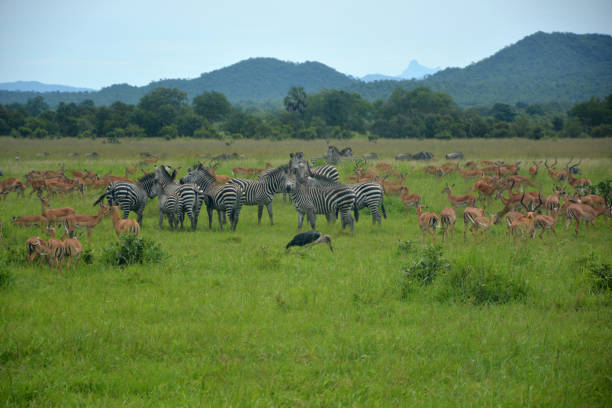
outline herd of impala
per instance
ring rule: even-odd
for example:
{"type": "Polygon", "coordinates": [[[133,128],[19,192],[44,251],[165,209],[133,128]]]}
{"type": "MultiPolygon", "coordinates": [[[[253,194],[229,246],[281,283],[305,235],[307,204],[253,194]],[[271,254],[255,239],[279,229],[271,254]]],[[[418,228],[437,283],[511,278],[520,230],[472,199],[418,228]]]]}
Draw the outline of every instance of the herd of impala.
{"type": "Polygon", "coordinates": [[[348,179],[358,181],[377,181],[382,184],[386,195],[398,194],[405,207],[415,206],[418,219],[418,225],[422,232],[424,243],[428,233],[434,241],[436,229],[440,228],[444,239],[452,237],[457,216],[456,209],[460,207],[466,207],[463,213],[464,225],[464,240],[469,229],[475,235],[486,236],[491,226],[503,221],[507,225],[509,233],[515,236],[534,237],[539,229],[541,240],[543,234],[552,232],[555,236],[558,216],[566,217],[566,230],[572,221],[576,223],[575,231],[578,235],[580,222],[584,222],[588,233],[589,224],[595,228],[594,219],[601,215],[612,217],[612,209],[603,197],[593,194],[586,194],[587,187],[591,185],[591,180],[584,178],[575,178],[574,173],[581,161],[573,163],[573,157],[562,170],[556,170],[557,160],[549,165],[548,160],[533,162],[528,171],[529,177],[519,175],[521,161],[511,164],[484,160],[479,163],[470,160],[462,166],[458,163],[446,163],[440,166],[428,165],[423,168],[424,172],[441,178],[456,171],[465,181],[473,180],[470,194],[453,195],[452,189],[456,186],[446,184],[441,193],[447,195],[450,206],[441,210],[439,215],[433,212],[423,212],[428,207],[421,205],[422,195],[415,193],[411,193],[404,183],[406,175],[398,173],[389,163],[379,162],[373,167],[368,167],[366,162],[358,162],[354,169],[354,174],[348,179]],[[539,188],[534,182],[543,163],[554,184],[562,184],[566,182],[568,187],[574,190],[571,195],[558,185],[550,195],[539,192],[520,192],[530,187],[539,188]],[[486,215],[485,209],[491,206],[494,199],[499,199],[504,206],[499,212],[486,215]],[[477,202],[482,202],[482,208],[477,208],[477,202]],[[503,196],[507,190],[508,197],[503,196]]]}
{"type": "MultiPolygon", "coordinates": [[[[576,223],[575,231],[578,235],[580,222],[585,222],[587,234],[589,225],[595,227],[594,219],[601,215],[612,217],[612,209],[603,197],[584,193],[584,188],[592,183],[588,178],[574,178],[573,171],[580,162],[572,164],[571,159],[563,170],[556,170],[557,160],[549,165],[548,160],[535,162],[528,170],[529,177],[519,175],[520,162],[509,164],[484,160],[479,163],[471,161],[464,164],[456,163],[447,163],[441,166],[428,165],[423,168],[425,173],[440,177],[456,172],[465,180],[474,179],[470,194],[453,195],[454,185],[446,184],[441,193],[447,196],[450,206],[441,210],[440,215],[430,211],[422,211],[428,208],[421,204],[421,194],[411,193],[405,184],[406,175],[398,171],[391,165],[382,161],[369,168],[366,161],[356,161],[353,173],[346,179],[355,182],[377,181],[381,184],[386,195],[398,195],[404,207],[415,207],[424,243],[428,233],[435,242],[436,229],[441,229],[443,239],[452,238],[457,217],[456,209],[463,206],[464,240],[469,229],[475,236],[479,235],[485,237],[492,225],[504,221],[511,235],[533,238],[540,229],[540,239],[545,232],[556,234],[555,229],[559,215],[566,217],[566,230],[572,221],[576,223]],[[574,189],[572,195],[557,185],[552,194],[545,195],[540,192],[523,192],[528,187],[538,188],[534,182],[543,163],[554,184],[566,185],[574,189]],[[495,199],[500,200],[503,207],[499,212],[486,215],[485,210],[495,199]],[[478,202],[483,203],[482,208],[477,207],[478,202]],[[503,196],[507,190],[508,197],[503,196]]],[[[118,207],[101,205],[96,214],[78,214],[70,207],[50,208],[49,197],[76,193],[85,196],[87,188],[104,188],[113,181],[122,180],[132,181],[127,176],[136,173],[137,168],[126,168],[124,176],[114,176],[109,173],[101,177],[88,170],[65,170],[63,164],[59,170],[33,170],[26,175],[25,182],[13,177],[0,181],[0,198],[5,199],[11,191],[24,198],[26,189],[30,187],[29,197],[36,193],[41,205],[41,214],[13,217],[13,224],[20,226],[38,226],[49,233],[50,237],[47,241],[38,236],[30,237],[26,242],[29,263],[40,257],[46,257],[49,264],[60,270],[65,261],[69,267],[73,260],[77,263],[83,249],[82,244],[74,236],[76,229],[85,229],[89,241],[93,230],[105,216],[110,215],[114,229],[118,237],[122,234],[137,234],[141,231],[138,222],[132,219],[121,219],[118,207]],[[65,232],[60,240],[55,235],[57,225],[63,226],[65,232]]],[[[256,175],[265,169],[234,167],[233,175],[256,175]]],[[[229,181],[229,176],[214,174],[219,184],[229,181]]],[[[0,221],[0,239],[2,232],[2,225],[0,221]]],[[[266,169],[272,165],[266,162],[266,169]]]]}

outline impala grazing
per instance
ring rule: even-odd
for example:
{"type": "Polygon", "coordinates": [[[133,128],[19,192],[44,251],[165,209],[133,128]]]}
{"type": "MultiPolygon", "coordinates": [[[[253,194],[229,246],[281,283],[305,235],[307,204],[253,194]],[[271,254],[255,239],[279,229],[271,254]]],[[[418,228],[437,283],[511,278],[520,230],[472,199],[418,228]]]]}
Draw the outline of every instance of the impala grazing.
{"type": "Polygon", "coordinates": [[[437,215],[432,212],[428,212],[422,213],[422,208],[427,208],[419,205],[416,209],[417,214],[418,218],[418,222],[419,226],[422,231],[423,235],[423,243],[425,243],[426,235],[428,231],[431,235],[433,242],[435,242],[435,230],[439,225],[439,219],[437,215]]]}

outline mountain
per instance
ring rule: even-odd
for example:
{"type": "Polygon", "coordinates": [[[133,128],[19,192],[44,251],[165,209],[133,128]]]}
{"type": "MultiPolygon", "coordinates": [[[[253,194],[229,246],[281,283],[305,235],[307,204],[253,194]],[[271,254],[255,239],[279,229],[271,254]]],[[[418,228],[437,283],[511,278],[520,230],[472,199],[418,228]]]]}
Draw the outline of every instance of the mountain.
{"type": "Polygon", "coordinates": [[[550,33],[537,32],[501,50],[489,57],[463,68],[448,68],[419,81],[384,81],[352,84],[346,90],[359,93],[370,100],[387,98],[397,86],[413,89],[419,86],[426,86],[434,90],[450,94],[456,103],[463,106],[488,105],[500,102],[513,104],[517,102],[538,103],[557,102],[574,103],[596,97],[604,97],[612,93],[612,36],[597,34],[550,33]]]}
{"type": "MultiPolygon", "coordinates": [[[[282,61],[272,58],[251,58],[221,69],[202,74],[196,79],[166,79],[154,82],[142,87],[136,87],[125,84],[113,85],[92,93],[50,93],[42,95],[52,107],[62,102],[79,102],[89,98],[97,105],[109,105],[118,100],[130,104],[136,104],[140,98],[153,89],[158,87],[177,88],[186,92],[192,98],[206,91],[217,91],[223,93],[231,103],[248,102],[281,101],[292,86],[302,86],[307,93],[315,93],[323,89],[335,89],[347,87],[358,80],[343,74],[319,62],[308,62],[298,63],[282,61]]],[[[0,91],[0,103],[24,103],[38,94],[31,92],[12,92],[0,91]]]]}
{"type": "MultiPolygon", "coordinates": [[[[113,85],[96,92],[51,92],[47,93],[0,91],[0,104],[25,103],[29,99],[41,94],[49,105],[55,106],[61,102],[80,102],[89,98],[97,105],[109,105],[116,101],[135,105],[142,96],[159,86],[182,89],[191,98],[204,92],[213,90],[224,93],[231,103],[248,102],[262,103],[272,101],[279,106],[291,86],[302,86],[307,93],[314,93],[324,89],[339,89],[360,94],[370,100],[388,98],[396,87],[411,89],[422,86],[450,94],[455,102],[462,106],[487,105],[499,102],[513,104],[517,102],[534,103],[545,103],[549,102],[572,103],[587,100],[593,96],[602,97],[612,93],[612,36],[597,34],[548,33],[538,32],[500,50],[489,57],[463,68],[448,68],[419,80],[378,80],[374,82],[366,82],[343,74],[319,62],[294,63],[271,58],[253,58],[207,73],[193,79],[169,79],[153,82],[143,87],[136,87],[125,84],[113,85]]],[[[421,67],[416,61],[412,61],[405,74],[411,76],[421,67]]]]}
{"type": "Polygon", "coordinates": [[[439,66],[435,68],[430,68],[420,65],[418,61],[414,59],[410,61],[409,66],[399,75],[403,79],[423,79],[425,76],[434,74],[440,70],[439,66]]]}
{"type": "Polygon", "coordinates": [[[36,92],[44,93],[47,92],[94,92],[94,89],[74,87],[64,85],[46,84],[36,81],[18,81],[12,82],[0,83],[0,90],[13,91],[36,92]]]}
{"type": "Polygon", "coordinates": [[[370,82],[386,80],[399,81],[409,79],[423,79],[426,75],[430,75],[434,74],[439,71],[440,71],[440,67],[434,68],[430,68],[420,65],[417,60],[411,60],[408,67],[401,74],[397,76],[390,76],[382,74],[368,74],[360,79],[365,82],[370,82]]]}
{"type": "Polygon", "coordinates": [[[398,76],[390,76],[382,74],[368,74],[360,78],[360,79],[365,82],[384,81],[382,80],[399,81],[405,78],[403,78],[398,76]]]}

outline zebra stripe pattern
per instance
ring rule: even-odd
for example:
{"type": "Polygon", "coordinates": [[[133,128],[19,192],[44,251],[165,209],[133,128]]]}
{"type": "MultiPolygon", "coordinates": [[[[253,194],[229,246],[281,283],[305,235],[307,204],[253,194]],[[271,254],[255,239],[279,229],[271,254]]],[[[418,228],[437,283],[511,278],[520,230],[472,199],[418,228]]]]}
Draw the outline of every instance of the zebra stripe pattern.
{"type": "Polygon", "coordinates": [[[381,214],[379,211],[379,205],[381,208],[383,217],[386,218],[386,212],[384,204],[384,191],[381,185],[375,182],[364,182],[360,183],[345,185],[355,192],[355,203],[353,208],[356,222],[359,220],[359,210],[368,207],[372,215],[372,223],[381,225],[381,214]]]}
{"type": "Polygon", "coordinates": [[[316,176],[320,176],[335,182],[339,182],[339,175],[338,171],[335,166],[329,165],[324,165],[316,167],[310,169],[311,175],[316,176]]]}
{"type": "Polygon", "coordinates": [[[269,216],[271,225],[274,225],[273,218],[272,203],[275,193],[284,189],[286,182],[286,178],[287,166],[272,169],[261,175],[259,179],[255,181],[251,180],[236,178],[231,179],[229,182],[239,186],[243,193],[241,199],[241,205],[258,206],[258,225],[260,224],[264,206],[266,206],[269,216]]]}
{"type": "Polygon", "coordinates": [[[312,174],[314,175],[308,179],[308,183],[313,186],[327,186],[338,185],[345,186],[350,189],[355,193],[355,202],[353,208],[356,222],[359,220],[359,210],[368,207],[372,215],[372,223],[381,225],[381,214],[379,211],[379,206],[381,207],[383,217],[386,218],[386,211],[384,205],[384,191],[381,185],[376,182],[366,182],[344,185],[331,180],[326,177],[312,174]]]}
{"type": "Polygon", "coordinates": [[[187,213],[190,219],[192,231],[197,228],[197,223],[203,199],[203,193],[197,185],[187,183],[183,184],[177,183],[175,179],[176,173],[175,169],[171,175],[164,166],[156,168],[155,177],[156,194],[165,196],[160,201],[160,228],[162,223],[164,212],[162,211],[168,196],[174,193],[178,200],[178,205],[174,208],[179,210],[178,219],[183,229],[184,213],[187,213]]]}
{"type": "Polygon", "coordinates": [[[238,185],[229,183],[219,186],[215,185],[215,178],[200,164],[197,168],[181,179],[181,183],[193,183],[199,187],[203,192],[209,219],[209,228],[212,228],[212,211],[217,209],[220,227],[222,229],[225,222],[225,217],[229,218],[230,222],[230,229],[234,231],[238,223],[242,203],[241,201],[242,191],[238,185]]]}
{"type": "Polygon", "coordinates": [[[316,214],[326,214],[328,221],[338,212],[341,214],[343,230],[348,225],[354,230],[353,218],[350,213],[355,201],[355,195],[354,191],[343,185],[315,186],[308,185],[305,180],[298,177],[294,174],[287,175],[287,187],[289,190],[290,196],[298,213],[298,231],[301,232],[304,216],[306,215],[313,230],[316,229],[316,214]]]}
{"type": "Polygon", "coordinates": [[[123,212],[123,218],[127,219],[131,210],[136,212],[138,224],[142,225],[143,212],[149,198],[153,198],[155,196],[152,190],[153,181],[154,174],[148,174],[139,180],[137,184],[124,181],[117,181],[112,183],[107,187],[107,191],[96,200],[94,206],[98,205],[106,196],[109,206],[117,205],[123,212]]]}

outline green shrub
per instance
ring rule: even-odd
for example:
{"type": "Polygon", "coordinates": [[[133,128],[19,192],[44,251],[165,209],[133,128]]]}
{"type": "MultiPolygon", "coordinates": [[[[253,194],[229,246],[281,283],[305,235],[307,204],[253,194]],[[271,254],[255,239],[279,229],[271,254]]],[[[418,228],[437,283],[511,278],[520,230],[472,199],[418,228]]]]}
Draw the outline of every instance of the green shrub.
{"type": "MultiPolygon", "coordinates": [[[[402,270],[404,277],[401,286],[401,298],[406,299],[411,291],[416,287],[422,287],[430,285],[437,277],[448,269],[448,264],[442,255],[442,247],[439,245],[431,245],[423,252],[422,257],[407,268],[402,270]]],[[[405,244],[400,242],[400,251],[406,251],[411,248],[411,244],[408,240],[405,244]]]]}
{"type": "Polygon", "coordinates": [[[523,299],[527,293],[526,283],[512,279],[495,271],[488,267],[481,265],[477,266],[468,264],[459,266],[452,269],[445,277],[445,281],[438,296],[438,300],[443,301],[453,300],[478,305],[502,304],[523,299]]]}
{"type": "Polygon", "coordinates": [[[594,293],[600,293],[612,290],[612,267],[609,263],[603,262],[593,253],[581,258],[577,262],[579,268],[587,274],[587,278],[591,283],[591,288],[594,293]]]}
{"type": "Polygon", "coordinates": [[[161,261],[164,256],[164,254],[158,244],[153,241],[130,234],[128,235],[122,235],[120,241],[114,243],[109,247],[104,250],[103,258],[105,262],[114,265],[122,266],[134,264],[157,263],[161,261]]]}

